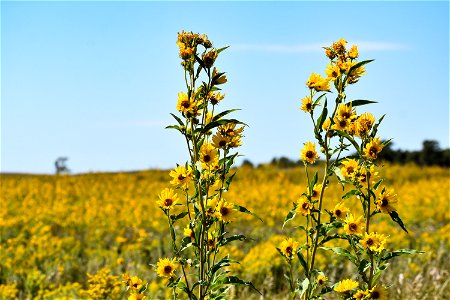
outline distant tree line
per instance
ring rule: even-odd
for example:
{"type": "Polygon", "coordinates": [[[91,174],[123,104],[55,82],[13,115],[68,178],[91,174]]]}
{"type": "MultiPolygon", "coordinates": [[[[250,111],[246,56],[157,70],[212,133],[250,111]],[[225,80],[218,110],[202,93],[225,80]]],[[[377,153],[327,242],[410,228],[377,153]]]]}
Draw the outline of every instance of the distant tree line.
{"type": "MultiPolygon", "coordinates": [[[[433,166],[433,165],[445,167],[450,167],[450,149],[441,149],[438,142],[433,140],[425,140],[422,144],[422,149],[418,151],[411,151],[398,149],[398,150],[392,149],[392,143],[387,145],[379,155],[379,159],[383,161],[402,164],[414,163],[423,166],[433,166]]],[[[281,157],[279,158],[273,158],[270,164],[279,168],[290,168],[302,165],[301,160],[293,160],[286,157],[281,157]]],[[[243,161],[242,166],[254,167],[254,163],[247,159],[243,161]]]]}

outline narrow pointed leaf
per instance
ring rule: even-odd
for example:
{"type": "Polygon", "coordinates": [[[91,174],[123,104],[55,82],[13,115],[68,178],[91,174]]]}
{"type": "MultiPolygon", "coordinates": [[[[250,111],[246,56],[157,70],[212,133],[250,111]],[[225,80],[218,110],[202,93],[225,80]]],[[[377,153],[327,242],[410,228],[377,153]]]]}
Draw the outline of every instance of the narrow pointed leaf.
{"type": "Polygon", "coordinates": [[[393,211],[389,213],[389,214],[394,222],[396,222],[407,234],[408,232],[405,226],[400,217],[396,211],[393,211]]]}
{"type": "Polygon", "coordinates": [[[246,208],[242,206],[235,204],[234,205],[234,209],[235,209],[241,212],[252,215],[259,219],[262,223],[264,221],[256,214],[250,211],[246,208]]]}

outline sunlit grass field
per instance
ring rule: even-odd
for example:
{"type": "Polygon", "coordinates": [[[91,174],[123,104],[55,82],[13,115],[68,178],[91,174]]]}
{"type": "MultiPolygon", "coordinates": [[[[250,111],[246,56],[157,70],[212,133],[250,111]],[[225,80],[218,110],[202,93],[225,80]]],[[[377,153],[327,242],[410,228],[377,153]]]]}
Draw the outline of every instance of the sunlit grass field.
{"type": "MultiPolygon", "coordinates": [[[[0,261],[0,299],[126,299],[125,285],[121,283],[123,274],[138,276],[148,283],[147,299],[170,299],[170,291],[164,289],[164,282],[156,276],[153,265],[161,257],[171,256],[169,231],[162,212],[156,204],[160,191],[167,186],[169,179],[168,171],[152,170],[130,173],[97,173],[78,175],[1,175],[1,203],[0,218],[1,238],[0,261]]],[[[378,170],[398,195],[397,209],[410,234],[405,233],[383,213],[374,217],[374,229],[389,235],[388,248],[412,248],[424,251],[424,254],[402,257],[393,260],[381,282],[389,287],[389,299],[450,299],[449,273],[450,269],[449,256],[450,174],[447,168],[388,165],[378,170]]],[[[297,218],[282,229],[283,221],[293,202],[304,192],[306,179],[302,168],[281,169],[268,165],[257,168],[243,167],[237,169],[232,189],[226,194],[229,201],[242,205],[259,215],[263,221],[242,213],[230,227],[233,234],[245,234],[249,239],[237,247],[231,246],[223,250],[242,263],[229,270],[247,280],[251,280],[267,299],[287,299],[287,282],[284,278],[285,262],[275,248],[286,236],[293,237],[301,241],[301,234],[294,227],[300,225],[301,218],[297,218]]],[[[318,261],[332,282],[352,272],[350,265],[321,250],[318,261]]],[[[342,186],[335,182],[330,182],[324,205],[330,209],[341,200],[342,186]]],[[[235,299],[260,299],[260,295],[245,288],[238,288],[231,293],[235,299]]],[[[352,200],[356,204],[358,200],[349,198],[347,206],[351,207],[352,200]]]]}

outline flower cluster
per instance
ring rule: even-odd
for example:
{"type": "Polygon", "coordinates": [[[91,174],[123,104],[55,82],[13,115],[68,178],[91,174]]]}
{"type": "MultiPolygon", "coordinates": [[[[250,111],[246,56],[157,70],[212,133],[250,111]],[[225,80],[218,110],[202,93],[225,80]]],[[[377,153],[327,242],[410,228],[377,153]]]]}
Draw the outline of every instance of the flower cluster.
{"type": "MultiPolygon", "coordinates": [[[[377,121],[369,111],[359,114],[355,108],[375,102],[367,100],[347,100],[345,89],[350,85],[356,84],[366,72],[365,65],[372,60],[357,61],[359,54],[356,44],[347,50],[347,40],[342,39],[324,48],[329,61],[325,71],[326,77],[312,72],[306,83],[310,94],[301,99],[301,110],[309,114],[313,122],[315,142],[307,141],[299,154],[304,164],[307,177],[307,185],[305,191],[294,204],[294,208],[287,214],[284,225],[298,214],[305,218],[306,226],[300,226],[306,236],[306,243],[299,248],[306,250],[296,252],[303,271],[303,280],[295,287],[292,271],[293,258],[290,254],[294,244],[291,240],[284,241],[279,247],[280,253],[286,258],[290,268],[288,276],[292,294],[299,293],[302,299],[319,298],[333,289],[320,288],[323,283],[323,277],[320,283],[316,275],[318,270],[314,268],[319,247],[345,257],[355,264],[359,278],[367,289],[363,291],[354,292],[360,283],[351,279],[343,280],[334,285],[334,291],[344,294],[344,299],[355,295],[360,299],[378,299],[373,297],[384,294],[384,290],[376,285],[379,276],[374,276],[385,270],[387,261],[396,255],[389,254],[387,250],[387,237],[380,233],[370,231],[371,218],[380,213],[388,214],[402,229],[406,230],[393,205],[397,202],[396,195],[392,190],[381,186],[383,179],[378,178],[376,159],[389,141],[383,141],[376,135],[383,116],[377,121]],[[343,187],[350,187],[336,204],[332,210],[324,210],[325,190],[330,184],[330,178],[334,175],[343,187]],[[310,177],[308,167],[316,163],[318,159],[322,159],[324,167],[321,181],[317,171],[310,177]],[[327,95],[333,85],[336,90],[335,108],[328,110],[327,95]],[[345,202],[356,196],[361,204],[360,213],[350,208],[345,202]],[[336,239],[348,240],[348,248],[323,246],[336,239]],[[323,107],[317,118],[313,115],[319,106],[323,107]],[[349,149],[357,153],[346,157],[344,155],[349,149]],[[324,222],[322,216],[329,215],[329,222],[324,222]],[[316,149],[316,143],[320,146],[321,157],[316,149]]],[[[414,250],[404,249],[398,253],[414,253],[414,250]]]]}

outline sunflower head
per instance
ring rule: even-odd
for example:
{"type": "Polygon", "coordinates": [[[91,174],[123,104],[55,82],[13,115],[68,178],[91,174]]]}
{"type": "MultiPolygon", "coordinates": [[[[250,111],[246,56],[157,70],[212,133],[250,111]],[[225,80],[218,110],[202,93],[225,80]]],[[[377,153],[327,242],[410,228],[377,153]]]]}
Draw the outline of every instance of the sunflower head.
{"type": "Polygon", "coordinates": [[[312,164],[315,163],[315,160],[320,157],[319,156],[315,148],[316,147],[315,143],[307,142],[306,142],[303,149],[301,151],[301,158],[304,162],[312,164]]]}
{"type": "Polygon", "coordinates": [[[224,222],[230,222],[234,220],[236,215],[236,210],[234,210],[234,205],[231,203],[221,200],[218,204],[216,208],[216,217],[220,220],[224,222]]]}
{"type": "Polygon", "coordinates": [[[298,199],[296,207],[296,212],[301,214],[304,216],[306,216],[310,214],[312,209],[313,209],[313,204],[309,202],[309,200],[304,196],[303,196],[298,199]]]}
{"type": "Polygon", "coordinates": [[[397,198],[396,200],[397,194],[395,194],[393,189],[389,189],[383,188],[379,195],[378,195],[376,203],[377,207],[380,212],[388,214],[393,211],[396,211],[396,209],[393,205],[393,204],[398,202],[397,198]]]}
{"type": "Polygon", "coordinates": [[[181,165],[177,166],[174,170],[170,171],[169,175],[172,177],[172,181],[170,183],[175,186],[186,188],[192,179],[192,170],[190,166],[186,167],[181,165]]]}
{"type": "Polygon", "coordinates": [[[378,155],[382,150],[384,147],[384,146],[381,142],[378,137],[377,137],[373,139],[368,143],[367,143],[363,151],[366,158],[370,160],[375,160],[378,156],[378,155]]]}
{"type": "Polygon", "coordinates": [[[292,259],[294,255],[297,251],[298,249],[299,243],[295,241],[291,238],[289,238],[280,243],[279,249],[284,256],[289,259],[292,259]]]}
{"type": "Polygon", "coordinates": [[[341,202],[334,207],[333,211],[333,215],[338,219],[344,220],[346,216],[346,215],[349,211],[349,210],[346,206],[345,208],[344,204],[341,202]]]}
{"type": "Polygon", "coordinates": [[[178,196],[173,189],[169,188],[165,188],[160,194],[159,197],[159,201],[157,201],[159,207],[163,209],[164,210],[168,210],[173,209],[176,204],[177,204],[179,200],[178,196]]]}
{"type": "Polygon", "coordinates": [[[359,216],[356,220],[351,213],[346,217],[345,222],[344,229],[346,233],[350,235],[350,234],[357,235],[362,234],[364,229],[364,225],[363,216],[359,216]]]}
{"type": "Polygon", "coordinates": [[[305,112],[310,113],[312,112],[314,108],[312,98],[311,100],[311,96],[305,96],[301,101],[301,105],[300,109],[305,112]]]}
{"type": "Polygon", "coordinates": [[[367,234],[366,232],[364,238],[360,240],[360,244],[365,248],[373,252],[381,252],[385,247],[386,241],[386,237],[382,234],[380,234],[372,232],[373,233],[367,234]]]}
{"type": "Polygon", "coordinates": [[[334,291],[343,293],[348,292],[357,288],[359,284],[355,281],[351,279],[346,279],[341,281],[334,287],[334,291]]]}
{"type": "Polygon", "coordinates": [[[167,277],[165,278],[173,277],[178,266],[178,264],[175,258],[171,260],[168,258],[160,258],[157,264],[156,271],[158,276],[161,277],[167,277]]]}
{"type": "Polygon", "coordinates": [[[356,160],[352,159],[348,159],[344,161],[343,160],[342,165],[341,172],[343,176],[347,178],[351,178],[356,172],[359,168],[359,164],[356,160]]]}

